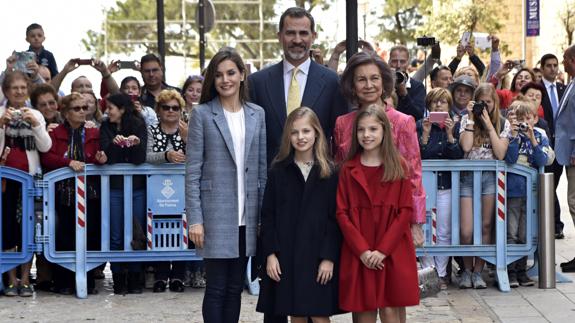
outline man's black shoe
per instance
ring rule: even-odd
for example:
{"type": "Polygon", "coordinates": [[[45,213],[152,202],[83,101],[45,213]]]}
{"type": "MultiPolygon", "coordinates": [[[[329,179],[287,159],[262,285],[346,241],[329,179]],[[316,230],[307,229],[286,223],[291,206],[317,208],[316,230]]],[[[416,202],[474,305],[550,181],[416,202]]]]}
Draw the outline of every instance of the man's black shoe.
{"type": "Polygon", "coordinates": [[[555,239],[564,239],[565,236],[564,235],[563,231],[558,231],[560,232],[555,233],[555,239]]]}
{"type": "Polygon", "coordinates": [[[575,272],[575,263],[571,264],[568,264],[564,266],[560,267],[562,268],[562,272],[575,272]]]}
{"type": "Polygon", "coordinates": [[[573,259],[567,262],[561,263],[560,266],[562,268],[569,266],[575,266],[575,258],[573,258],[573,259]]]}

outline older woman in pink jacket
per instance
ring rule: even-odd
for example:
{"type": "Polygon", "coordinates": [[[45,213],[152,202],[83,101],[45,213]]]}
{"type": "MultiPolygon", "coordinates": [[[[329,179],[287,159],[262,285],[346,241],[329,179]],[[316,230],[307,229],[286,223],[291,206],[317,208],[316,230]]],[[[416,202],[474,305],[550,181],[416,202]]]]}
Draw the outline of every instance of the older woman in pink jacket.
{"type": "MultiPolygon", "coordinates": [[[[343,94],[358,110],[373,104],[378,104],[384,108],[392,126],[392,131],[394,142],[400,153],[410,166],[410,177],[413,187],[413,202],[414,214],[411,222],[413,238],[416,245],[423,244],[423,234],[421,228],[421,224],[425,223],[425,194],[422,183],[422,175],[421,160],[414,119],[394,109],[391,105],[386,103],[385,99],[391,96],[394,86],[394,79],[393,72],[385,62],[374,53],[368,52],[358,52],[350,59],[341,77],[341,85],[343,94]]],[[[346,158],[351,145],[353,124],[356,114],[355,110],[337,118],[334,131],[335,158],[338,163],[346,158]]]]}

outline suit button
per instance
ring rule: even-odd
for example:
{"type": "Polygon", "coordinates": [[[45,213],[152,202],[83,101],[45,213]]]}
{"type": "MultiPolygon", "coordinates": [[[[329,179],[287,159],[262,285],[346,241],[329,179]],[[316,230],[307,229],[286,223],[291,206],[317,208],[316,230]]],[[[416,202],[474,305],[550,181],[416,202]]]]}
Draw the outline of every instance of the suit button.
{"type": "Polygon", "coordinates": [[[247,169],[246,167],[245,172],[248,172],[248,168],[247,169]]]}

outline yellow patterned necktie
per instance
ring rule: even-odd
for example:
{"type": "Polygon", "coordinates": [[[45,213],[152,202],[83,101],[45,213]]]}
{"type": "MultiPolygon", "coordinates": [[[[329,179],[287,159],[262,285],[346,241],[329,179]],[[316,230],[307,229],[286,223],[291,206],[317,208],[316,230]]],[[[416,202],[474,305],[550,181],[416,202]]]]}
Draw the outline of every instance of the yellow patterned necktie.
{"type": "Polygon", "coordinates": [[[301,103],[300,92],[300,88],[296,76],[299,70],[297,66],[292,69],[292,75],[290,85],[288,90],[287,111],[288,116],[291,112],[299,107],[301,103]]]}

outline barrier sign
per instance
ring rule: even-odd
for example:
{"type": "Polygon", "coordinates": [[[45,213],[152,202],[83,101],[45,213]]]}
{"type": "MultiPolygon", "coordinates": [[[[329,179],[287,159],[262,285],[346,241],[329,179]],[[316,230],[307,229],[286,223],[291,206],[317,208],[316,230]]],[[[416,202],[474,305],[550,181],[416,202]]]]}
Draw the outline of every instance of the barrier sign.
{"type": "Polygon", "coordinates": [[[148,175],[147,192],[148,209],[155,215],[170,215],[181,214],[184,212],[185,204],[185,177],[181,175],[148,175]]]}

